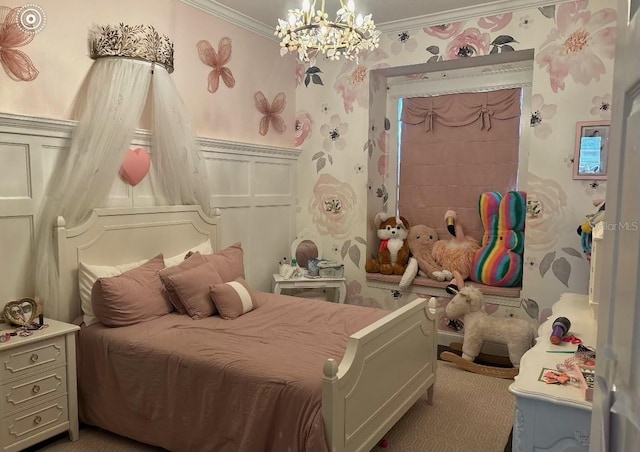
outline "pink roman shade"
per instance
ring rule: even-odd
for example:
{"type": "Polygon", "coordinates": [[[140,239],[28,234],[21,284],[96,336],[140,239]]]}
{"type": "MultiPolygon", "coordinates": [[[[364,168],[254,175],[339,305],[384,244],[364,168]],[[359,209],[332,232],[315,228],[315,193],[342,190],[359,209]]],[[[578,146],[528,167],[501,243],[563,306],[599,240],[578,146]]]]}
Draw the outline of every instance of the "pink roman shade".
{"type": "Polygon", "coordinates": [[[482,192],[495,190],[503,193],[516,188],[518,167],[521,90],[517,88],[490,92],[457,94],[429,97],[404,99],[402,113],[399,197],[399,212],[412,224],[425,224],[435,228],[441,239],[451,238],[444,223],[444,213],[450,209],[456,210],[465,233],[481,240],[483,230],[478,213],[478,198],[482,192]]]}

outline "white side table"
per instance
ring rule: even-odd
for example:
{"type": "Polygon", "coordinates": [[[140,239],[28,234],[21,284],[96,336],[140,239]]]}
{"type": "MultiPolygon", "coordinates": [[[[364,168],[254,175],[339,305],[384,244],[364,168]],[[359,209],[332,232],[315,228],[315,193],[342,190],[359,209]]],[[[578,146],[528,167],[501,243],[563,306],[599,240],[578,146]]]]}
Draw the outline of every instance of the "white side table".
{"type": "Polygon", "coordinates": [[[327,277],[311,278],[303,277],[294,277],[287,280],[278,274],[273,274],[272,288],[274,294],[280,294],[283,289],[322,289],[333,288],[336,292],[335,301],[343,304],[346,298],[346,279],[343,277],[337,277],[333,278],[327,277]]]}
{"type": "MultiPolygon", "coordinates": [[[[78,326],[49,319],[45,319],[46,328],[34,331],[29,337],[13,336],[7,341],[0,343],[0,388],[2,392],[0,399],[0,414],[1,420],[0,449],[4,451],[18,451],[35,444],[62,432],[68,431],[72,442],[79,438],[77,399],[75,336],[78,326]]],[[[3,322],[0,326],[0,333],[13,332],[15,328],[3,322]]]]}

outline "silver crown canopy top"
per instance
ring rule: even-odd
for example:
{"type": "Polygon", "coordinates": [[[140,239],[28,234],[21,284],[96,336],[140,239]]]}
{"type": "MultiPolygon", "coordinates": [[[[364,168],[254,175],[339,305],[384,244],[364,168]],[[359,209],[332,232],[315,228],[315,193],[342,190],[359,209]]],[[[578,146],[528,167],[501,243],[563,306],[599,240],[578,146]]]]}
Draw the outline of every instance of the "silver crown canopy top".
{"type": "Polygon", "coordinates": [[[90,58],[95,59],[106,57],[124,57],[144,60],[163,65],[170,74],[174,71],[174,49],[172,41],[166,36],[158,33],[153,26],[145,25],[138,25],[132,26],[121,23],[117,25],[96,25],[89,31],[89,42],[90,58]]]}

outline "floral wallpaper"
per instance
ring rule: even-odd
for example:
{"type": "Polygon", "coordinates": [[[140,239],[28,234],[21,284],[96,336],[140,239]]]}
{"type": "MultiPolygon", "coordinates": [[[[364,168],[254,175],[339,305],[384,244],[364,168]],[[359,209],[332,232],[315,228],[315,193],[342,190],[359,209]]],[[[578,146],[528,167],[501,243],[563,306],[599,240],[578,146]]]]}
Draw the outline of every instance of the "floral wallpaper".
{"type": "MultiPolygon", "coordinates": [[[[388,186],[396,181],[389,174],[390,162],[389,123],[386,117],[386,80],[375,69],[392,68],[529,49],[534,50],[527,186],[521,187],[528,195],[523,289],[521,295],[525,309],[541,319],[549,315],[551,306],[563,292],[587,293],[589,263],[581,248],[576,228],[593,209],[593,203],[604,197],[605,181],[578,181],[572,179],[575,122],[610,118],[615,32],[617,16],[615,0],[584,0],[403,31],[384,35],[379,49],[362,54],[357,62],[318,60],[312,66],[300,64],[295,68],[296,92],[296,126],[295,145],[300,147],[297,222],[299,228],[312,227],[323,237],[324,256],[344,261],[348,283],[347,303],[395,308],[404,300],[399,292],[368,287],[363,264],[367,257],[367,234],[373,228],[368,223],[376,212],[394,208],[396,202],[389,198],[388,186]]],[[[406,77],[421,78],[424,74],[411,74],[406,77]]]]}

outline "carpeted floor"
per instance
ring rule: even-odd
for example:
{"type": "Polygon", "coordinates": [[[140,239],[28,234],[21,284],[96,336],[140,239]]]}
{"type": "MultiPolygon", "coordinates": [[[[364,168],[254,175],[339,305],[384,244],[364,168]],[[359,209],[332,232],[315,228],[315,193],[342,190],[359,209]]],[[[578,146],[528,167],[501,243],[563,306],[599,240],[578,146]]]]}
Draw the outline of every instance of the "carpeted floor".
{"type": "MultiPolygon", "coordinates": [[[[390,442],[386,449],[379,447],[374,448],[374,452],[408,451],[453,452],[503,452],[508,442],[513,421],[514,397],[508,391],[508,386],[513,381],[479,375],[464,371],[447,362],[438,361],[438,366],[433,405],[428,405],[425,399],[419,400],[392,429],[385,437],[390,442]]],[[[70,442],[67,435],[62,435],[55,441],[29,448],[29,452],[40,451],[54,452],[59,451],[71,452],[98,451],[122,452],[127,451],[160,451],[161,449],[139,443],[90,426],[84,426],[80,432],[80,439],[76,442],[70,442]]]]}

